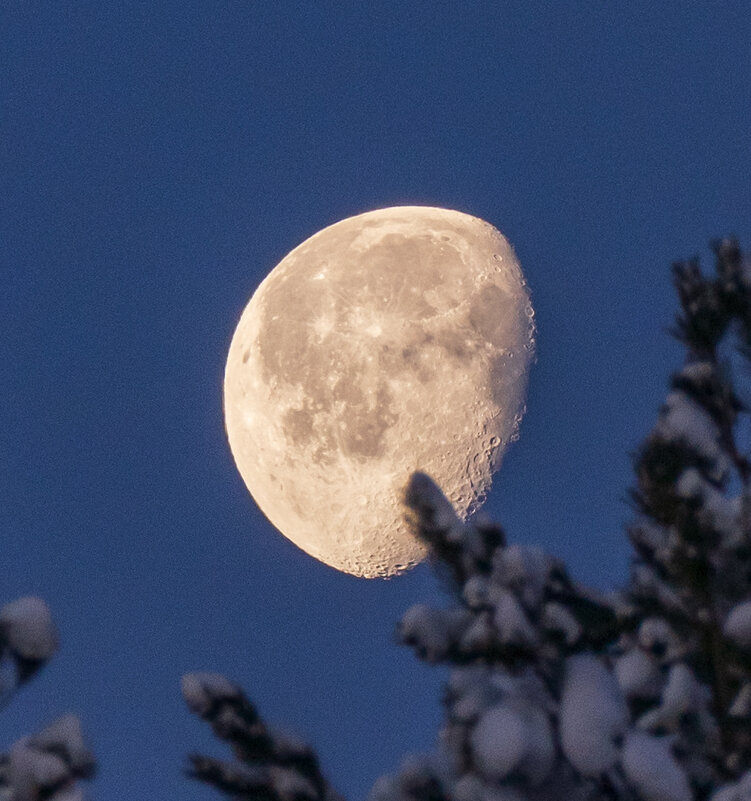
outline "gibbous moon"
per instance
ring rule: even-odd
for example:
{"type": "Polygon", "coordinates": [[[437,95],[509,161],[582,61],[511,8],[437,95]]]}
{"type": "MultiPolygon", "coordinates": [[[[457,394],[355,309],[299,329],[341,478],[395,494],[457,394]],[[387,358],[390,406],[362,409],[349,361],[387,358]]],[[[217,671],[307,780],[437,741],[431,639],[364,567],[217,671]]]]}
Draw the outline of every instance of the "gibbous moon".
{"type": "Polygon", "coordinates": [[[361,577],[386,577],[406,570],[424,558],[425,548],[405,526],[401,495],[412,471],[421,470],[434,477],[463,518],[481,504],[506,446],[515,439],[524,407],[527,374],[534,347],[533,312],[521,270],[509,243],[492,225],[464,213],[437,208],[405,206],[376,210],[343,220],[315,234],[289,253],[260,284],[244,311],[232,339],[225,371],[224,406],[229,442],[237,467],[255,501],[272,524],[303,551],[337,569],[361,577]]]}

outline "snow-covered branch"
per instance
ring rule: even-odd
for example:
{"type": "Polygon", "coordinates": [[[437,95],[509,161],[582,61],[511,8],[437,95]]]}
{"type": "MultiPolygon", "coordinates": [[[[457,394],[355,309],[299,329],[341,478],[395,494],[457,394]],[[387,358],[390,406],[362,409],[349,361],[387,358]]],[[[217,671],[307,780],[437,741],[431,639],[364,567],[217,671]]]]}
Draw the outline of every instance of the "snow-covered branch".
{"type": "Polygon", "coordinates": [[[241,689],[223,676],[215,673],[190,673],[182,677],[183,696],[190,710],[210,725],[218,738],[230,745],[235,760],[229,761],[191,754],[189,775],[203,781],[236,798],[260,801],[336,801],[337,797],[324,779],[313,751],[304,743],[292,737],[273,732],[267,727],[241,689]]]}
{"type": "Polygon", "coordinates": [[[5,604],[0,610],[0,664],[3,668],[4,680],[0,690],[0,697],[13,692],[18,686],[31,678],[54,654],[58,647],[57,636],[48,606],[43,600],[37,597],[27,596],[5,604]]]}
{"type": "Polygon", "coordinates": [[[13,801],[84,801],[83,791],[77,784],[78,779],[90,779],[95,769],[95,762],[83,739],[80,723],[76,716],[68,715],[57,720],[36,735],[23,738],[15,743],[7,754],[0,757],[0,798],[13,801]]]}
{"type": "MultiPolygon", "coordinates": [[[[94,760],[84,741],[79,720],[72,714],[58,719],[36,735],[24,737],[13,744],[8,752],[0,755],[0,801],[83,801],[84,795],[77,780],[91,778],[95,769],[94,760]]],[[[7,604],[0,609],[0,665],[2,669],[2,699],[5,704],[18,688],[36,674],[58,649],[57,635],[48,606],[42,599],[35,597],[23,597],[7,604]]]]}

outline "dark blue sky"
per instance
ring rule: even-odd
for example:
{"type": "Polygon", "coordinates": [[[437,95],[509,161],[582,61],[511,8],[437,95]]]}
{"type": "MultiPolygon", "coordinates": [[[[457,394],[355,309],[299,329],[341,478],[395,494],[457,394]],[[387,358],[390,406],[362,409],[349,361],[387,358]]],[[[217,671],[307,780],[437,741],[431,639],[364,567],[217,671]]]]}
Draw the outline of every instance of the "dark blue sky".
{"type": "Polygon", "coordinates": [[[513,242],[532,290],[540,341],[520,440],[510,449],[486,507],[517,541],[539,543],[567,560],[575,576],[605,588],[625,579],[628,555],[623,532],[631,452],[654,421],[668,374],[682,354],[664,333],[675,309],[668,268],[674,259],[707,252],[708,239],[731,231],[751,245],[751,19],[746,1],[705,3],[587,0],[550,2],[332,2],[151,0],[131,3],[5,0],[0,8],[0,526],[3,540],[3,601],[34,592],[48,599],[60,627],[63,650],[45,672],[0,717],[2,746],[67,710],[79,713],[101,765],[94,798],[210,799],[212,792],[181,777],[185,753],[195,748],[219,751],[179,698],[179,677],[185,670],[215,669],[242,683],[270,720],[301,732],[318,747],[328,776],[352,799],[361,798],[377,776],[396,767],[402,754],[430,746],[439,718],[440,674],[420,666],[391,640],[395,620],[412,602],[441,599],[427,567],[391,581],[363,581],[335,572],[302,554],[264,522],[235,470],[223,431],[221,384],[226,351],[239,314],[262,277],[295,245],[329,223],[368,209],[406,203],[452,207],[486,218],[513,242]]]}

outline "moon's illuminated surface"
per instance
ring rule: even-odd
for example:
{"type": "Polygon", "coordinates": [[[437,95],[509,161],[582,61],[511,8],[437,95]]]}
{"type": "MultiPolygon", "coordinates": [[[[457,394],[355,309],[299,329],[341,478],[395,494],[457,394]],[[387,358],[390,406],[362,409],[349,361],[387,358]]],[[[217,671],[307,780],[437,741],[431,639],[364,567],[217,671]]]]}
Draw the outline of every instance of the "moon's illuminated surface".
{"type": "Polygon", "coordinates": [[[507,240],[488,223],[463,213],[431,207],[393,207],[350,217],[315,234],[289,253],[263,281],[245,308],[230,345],[224,384],[226,427],[236,465],[258,506],[279,531],[312,556],[340,570],[363,577],[395,575],[420,561],[425,551],[403,522],[402,493],[410,474],[418,468],[437,480],[462,517],[481,503],[507,444],[517,436],[534,342],[533,313],[520,267],[507,240]]]}

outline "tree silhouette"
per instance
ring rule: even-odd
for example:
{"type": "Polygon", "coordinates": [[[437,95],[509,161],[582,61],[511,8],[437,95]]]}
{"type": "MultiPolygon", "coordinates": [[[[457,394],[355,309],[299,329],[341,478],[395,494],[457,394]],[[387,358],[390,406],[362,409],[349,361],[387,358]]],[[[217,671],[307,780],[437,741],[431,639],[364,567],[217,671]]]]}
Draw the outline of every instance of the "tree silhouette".
{"type": "MultiPolygon", "coordinates": [[[[716,273],[705,277],[696,260],[673,265],[680,309],[673,333],[686,348],[686,364],[671,377],[670,389],[655,426],[635,455],[635,483],[630,494],[634,518],[627,532],[633,547],[632,572],[622,588],[603,595],[573,582],[562,563],[538,548],[508,543],[501,527],[484,521],[461,522],[438,486],[426,474],[414,473],[404,494],[413,531],[429,544],[433,561],[450,591],[452,604],[443,609],[414,605],[398,624],[398,638],[423,660],[452,667],[444,695],[445,719],[434,754],[408,758],[396,774],[380,779],[371,791],[370,801],[747,801],[751,799],[751,528],[749,461],[740,442],[750,414],[741,389],[751,358],[751,270],[734,239],[714,243],[716,273]]],[[[232,761],[192,755],[189,774],[233,797],[250,801],[317,801],[334,796],[310,748],[272,734],[238,686],[214,674],[191,674],[182,679],[186,703],[234,750],[232,761]]]]}

